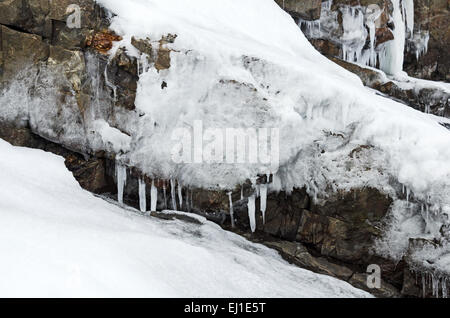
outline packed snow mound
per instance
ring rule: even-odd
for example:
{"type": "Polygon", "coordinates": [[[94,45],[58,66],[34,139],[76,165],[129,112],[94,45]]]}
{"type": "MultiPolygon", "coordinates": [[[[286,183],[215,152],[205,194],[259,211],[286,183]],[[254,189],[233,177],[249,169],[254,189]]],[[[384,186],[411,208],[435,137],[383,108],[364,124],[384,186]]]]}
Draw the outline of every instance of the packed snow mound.
{"type": "Polygon", "coordinates": [[[63,158],[42,151],[15,147],[0,139],[0,253],[2,257],[0,264],[0,297],[369,297],[368,293],[354,288],[347,283],[327,276],[320,275],[289,265],[274,251],[258,244],[253,244],[238,235],[224,231],[218,226],[198,217],[201,225],[174,221],[165,221],[141,215],[135,210],[126,210],[82,190],[71,174],[65,167],[63,158]]]}

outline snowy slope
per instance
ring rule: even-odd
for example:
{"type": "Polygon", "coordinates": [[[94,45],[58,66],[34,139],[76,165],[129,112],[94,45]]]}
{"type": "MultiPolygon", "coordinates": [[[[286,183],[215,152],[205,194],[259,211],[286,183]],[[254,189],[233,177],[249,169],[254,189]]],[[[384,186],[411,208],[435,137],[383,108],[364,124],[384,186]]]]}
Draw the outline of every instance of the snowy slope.
{"type": "Polygon", "coordinates": [[[81,189],[63,163],[63,158],[41,151],[15,147],[0,139],[0,297],[22,296],[29,297],[96,297],[101,296],[142,297],[366,297],[370,295],[336,279],[297,268],[286,263],[274,251],[257,244],[253,244],[239,236],[222,230],[216,225],[201,219],[202,225],[195,225],[178,221],[170,222],[142,216],[133,211],[119,208],[81,189]]]}

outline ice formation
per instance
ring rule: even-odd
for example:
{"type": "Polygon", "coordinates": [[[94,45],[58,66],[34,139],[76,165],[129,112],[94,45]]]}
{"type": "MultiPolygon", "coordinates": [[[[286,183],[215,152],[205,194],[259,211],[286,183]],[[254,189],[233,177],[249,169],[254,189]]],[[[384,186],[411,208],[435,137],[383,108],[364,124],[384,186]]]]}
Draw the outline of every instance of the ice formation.
{"type": "Polygon", "coordinates": [[[145,181],[141,178],[140,177],[138,181],[139,193],[139,201],[140,211],[142,212],[146,212],[146,186],[145,181]]]}
{"type": "Polygon", "coordinates": [[[386,73],[391,75],[400,74],[403,70],[404,53],[405,43],[405,23],[403,18],[400,0],[391,0],[393,5],[393,9],[392,18],[394,26],[393,35],[394,33],[394,40],[388,41],[385,45],[385,49],[380,58],[380,69],[386,73]]]}
{"type": "Polygon", "coordinates": [[[163,182],[163,193],[164,203],[164,207],[166,208],[168,207],[167,200],[166,185],[164,181],[163,182]]]}
{"type": "Polygon", "coordinates": [[[127,171],[126,166],[125,166],[118,161],[116,161],[116,170],[117,188],[117,192],[118,192],[117,196],[119,204],[123,205],[123,201],[124,189],[126,183],[126,179],[127,175],[126,176],[127,171]]]}
{"type": "Polygon", "coordinates": [[[0,264],[0,297],[65,297],[69,298],[136,297],[200,298],[207,297],[229,298],[244,297],[371,297],[370,294],[333,277],[317,274],[289,264],[275,251],[260,244],[252,243],[243,237],[227,231],[199,216],[199,225],[183,222],[165,222],[141,215],[131,208],[124,209],[116,204],[104,200],[82,189],[64,164],[64,158],[39,150],[12,146],[0,139],[0,186],[2,190],[0,204],[0,253],[2,257],[0,264]]]}
{"type": "Polygon", "coordinates": [[[256,207],[255,205],[256,195],[254,194],[248,197],[248,207],[247,205],[248,210],[248,214],[250,225],[251,231],[254,232],[255,232],[256,228],[256,218],[255,211],[256,207]]]}
{"type": "Polygon", "coordinates": [[[154,184],[154,182],[152,179],[151,192],[150,194],[151,198],[151,211],[156,211],[157,205],[157,199],[158,193],[157,189],[154,184]]]}
{"type": "Polygon", "coordinates": [[[332,0],[322,2],[321,16],[319,20],[309,21],[300,19],[298,24],[308,38],[324,38],[341,45],[342,58],[347,61],[367,66],[376,67],[391,75],[397,75],[402,73],[405,43],[406,37],[410,41],[417,58],[426,53],[429,36],[426,31],[414,33],[414,0],[391,0],[393,7],[393,12],[390,18],[394,25],[393,31],[395,39],[382,44],[377,47],[375,35],[376,25],[382,12],[378,6],[372,5],[365,7],[359,6],[341,5],[338,9],[342,15],[342,21],[343,35],[337,36],[339,32],[338,11],[331,11],[332,0]],[[367,38],[369,45],[368,49],[366,45],[367,38]]]}
{"type": "Polygon", "coordinates": [[[230,213],[231,225],[233,229],[235,226],[234,214],[233,207],[232,194],[232,192],[228,192],[229,201],[230,213]]]}
{"type": "Polygon", "coordinates": [[[179,202],[180,208],[183,206],[182,188],[181,184],[179,183],[178,182],[177,189],[179,202]]]}
{"type": "Polygon", "coordinates": [[[265,184],[261,184],[260,187],[260,198],[261,202],[260,203],[260,207],[262,215],[263,220],[263,224],[265,224],[265,216],[267,204],[267,185],[265,184]]]}
{"type": "Polygon", "coordinates": [[[176,183],[174,179],[170,179],[171,196],[172,208],[172,209],[176,211],[177,209],[176,196],[176,192],[175,187],[176,183]]]}

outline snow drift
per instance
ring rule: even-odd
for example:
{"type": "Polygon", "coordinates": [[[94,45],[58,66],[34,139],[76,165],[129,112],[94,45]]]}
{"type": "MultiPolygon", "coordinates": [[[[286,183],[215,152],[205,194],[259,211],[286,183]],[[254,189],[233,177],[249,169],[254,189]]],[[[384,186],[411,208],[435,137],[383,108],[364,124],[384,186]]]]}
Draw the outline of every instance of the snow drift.
{"type": "Polygon", "coordinates": [[[371,295],[334,278],[313,273],[288,264],[274,251],[258,244],[253,244],[239,236],[222,230],[218,226],[198,216],[199,224],[186,223],[179,221],[165,221],[141,215],[135,210],[121,208],[82,190],[71,174],[65,167],[63,158],[38,150],[14,147],[0,139],[0,256],[0,296],[5,297],[367,297],[371,295]]]}

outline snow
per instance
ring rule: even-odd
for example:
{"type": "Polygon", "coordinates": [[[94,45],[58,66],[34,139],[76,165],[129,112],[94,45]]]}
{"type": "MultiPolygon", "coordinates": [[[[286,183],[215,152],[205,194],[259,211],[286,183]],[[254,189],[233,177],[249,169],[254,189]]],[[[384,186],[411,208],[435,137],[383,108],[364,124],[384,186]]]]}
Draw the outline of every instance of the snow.
{"type": "Polygon", "coordinates": [[[402,0],[401,4],[402,8],[403,18],[405,22],[407,31],[409,32],[409,36],[412,37],[414,32],[414,0],[402,0]]]}
{"type": "MultiPolygon", "coordinates": [[[[171,150],[179,143],[171,138],[175,128],[192,129],[196,121],[201,120],[205,128],[219,129],[234,128],[277,128],[280,133],[279,170],[275,171],[268,191],[290,191],[295,187],[306,187],[312,198],[321,201],[328,190],[374,187],[391,196],[400,207],[402,201],[398,197],[398,187],[403,185],[409,189],[413,198],[428,207],[431,217],[425,220],[420,213],[420,206],[404,219],[401,209],[393,208],[391,230],[399,235],[387,235],[389,245],[404,246],[410,236],[408,231],[395,232],[397,222],[412,222],[422,236],[431,236],[439,240],[443,236],[437,229],[450,222],[446,216],[450,208],[450,131],[439,124],[441,120],[380,96],[364,88],[359,78],[328,60],[314,49],[291,18],[271,0],[234,0],[222,1],[200,0],[99,0],[101,4],[115,13],[110,27],[124,38],[116,43],[111,55],[121,46],[126,47],[128,54],[140,58],[140,71],[135,112],[127,112],[116,106],[113,114],[107,113],[108,95],[99,90],[98,74],[104,73],[90,55],[86,55],[87,68],[93,79],[92,86],[98,90],[87,112],[84,126],[74,97],[70,95],[60,114],[56,114],[57,95],[54,90],[62,80],[54,70],[42,69],[38,78],[29,78],[30,82],[39,84],[33,96],[27,96],[29,82],[17,81],[0,95],[0,117],[27,125],[37,134],[87,153],[111,149],[123,152],[119,157],[118,189],[120,193],[126,178],[126,166],[135,167],[150,177],[176,181],[186,187],[231,190],[258,175],[267,173],[267,166],[250,164],[173,163],[171,150]],[[171,51],[171,67],[157,72],[131,44],[131,37],[149,38],[156,42],[169,33],[178,35],[174,43],[166,45],[171,51]],[[163,80],[168,86],[161,90],[163,80]]],[[[402,77],[400,63],[406,31],[399,0],[395,0],[396,41],[389,46],[385,69],[402,77]]],[[[335,26],[335,15],[330,13],[319,23],[323,32],[335,26]]],[[[175,187],[171,186],[172,209],[176,209],[175,187]]],[[[165,207],[167,204],[166,184],[163,189],[165,207]]],[[[330,2],[325,2],[322,10],[329,10],[330,2]]]]}
{"type": "Polygon", "coordinates": [[[106,146],[108,150],[111,150],[116,153],[129,151],[130,147],[131,137],[123,133],[116,128],[110,126],[104,119],[99,119],[95,121],[93,126],[96,133],[100,135],[103,142],[106,146]]]}
{"type": "Polygon", "coordinates": [[[38,150],[14,147],[4,141],[0,140],[0,234],[0,253],[2,257],[0,264],[0,297],[369,297],[368,293],[354,288],[345,282],[295,267],[282,260],[276,252],[261,245],[251,243],[239,236],[223,230],[218,226],[200,217],[201,225],[174,221],[165,221],[141,215],[137,210],[121,208],[81,189],[71,174],[65,167],[63,158],[38,150]]]}
{"type": "MultiPolygon", "coordinates": [[[[417,210],[410,216],[413,220],[428,223],[427,227],[416,226],[422,229],[436,229],[448,222],[445,215],[450,208],[450,132],[433,117],[378,95],[364,88],[359,78],[334,64],[314,50],[290,16],[269,0],[233,0],[225,1],[191,0],[188,5],[182,0],[154,0],[140,1],[100,0],[101,4],[116,14],[110,26],[124,38],[115,47],[125,46],[132,53],[131,36],[156,40],[169,33],[178,35],[175,42],[167,45],[172,50],[170,69],[158,72],[151,67],[140,75],[136,107],[144,115],[134,122],[136,134],[132,136],[133,148],[122,157],[125,163],[138,168],[150,176],[176,180],[185,186],[226,189],[230,190],[259,174],[267,174],[267,167],[249,164],[175,163],[171,161],[171,150],[178,142],[170,139],[174,128],[182,127],[191,131],[196,120],[202,120],[203,128],[224,129],[231,127],[276,128],[280,130],[280,166],[268,191],[290,191],[295,187],[306,187],[314,200],[321,200],[328,189],[345,190],[370,186],[378,188],[398,201],[398,183],[410,189],[412,196],[437,213],[425,221],[417,210]],[[369,145],[352,158],[348,155],[362,145],[369,145]],[[161,82],[167,82],[167,87],[162,91],[161,82]]],[[[393,0],[393,16],[395,39],[388,44],[381,64],[384,71],[399,77],[405,76],[402,67],[406,28],[400,0],[393,0]]],[[[350,11],[348,24],[358,33],[361,22],[360,13],[350,11]]],[[[391,245],[403,246],[408,240],[408,230],[399,235],[392,235],[391,245]]],[[[320,23],[321,31],[332,27],[334,16],[330,13],[327,20],[320,23]]],[[[442,239],[440,231],[419,234],[442,239]]],[[[406,25],[411,28],[411,20],[407,17],[406,25]]],[[[328,1],[321,9],[327,11],[328,1]]],[[[401,213],[393,208],[391,214],[401,213]]],[[[408,13],[411,7],[404,7],[408,13]]],[[[393,220],[402,217],[394,215],[393,220]]]]}

